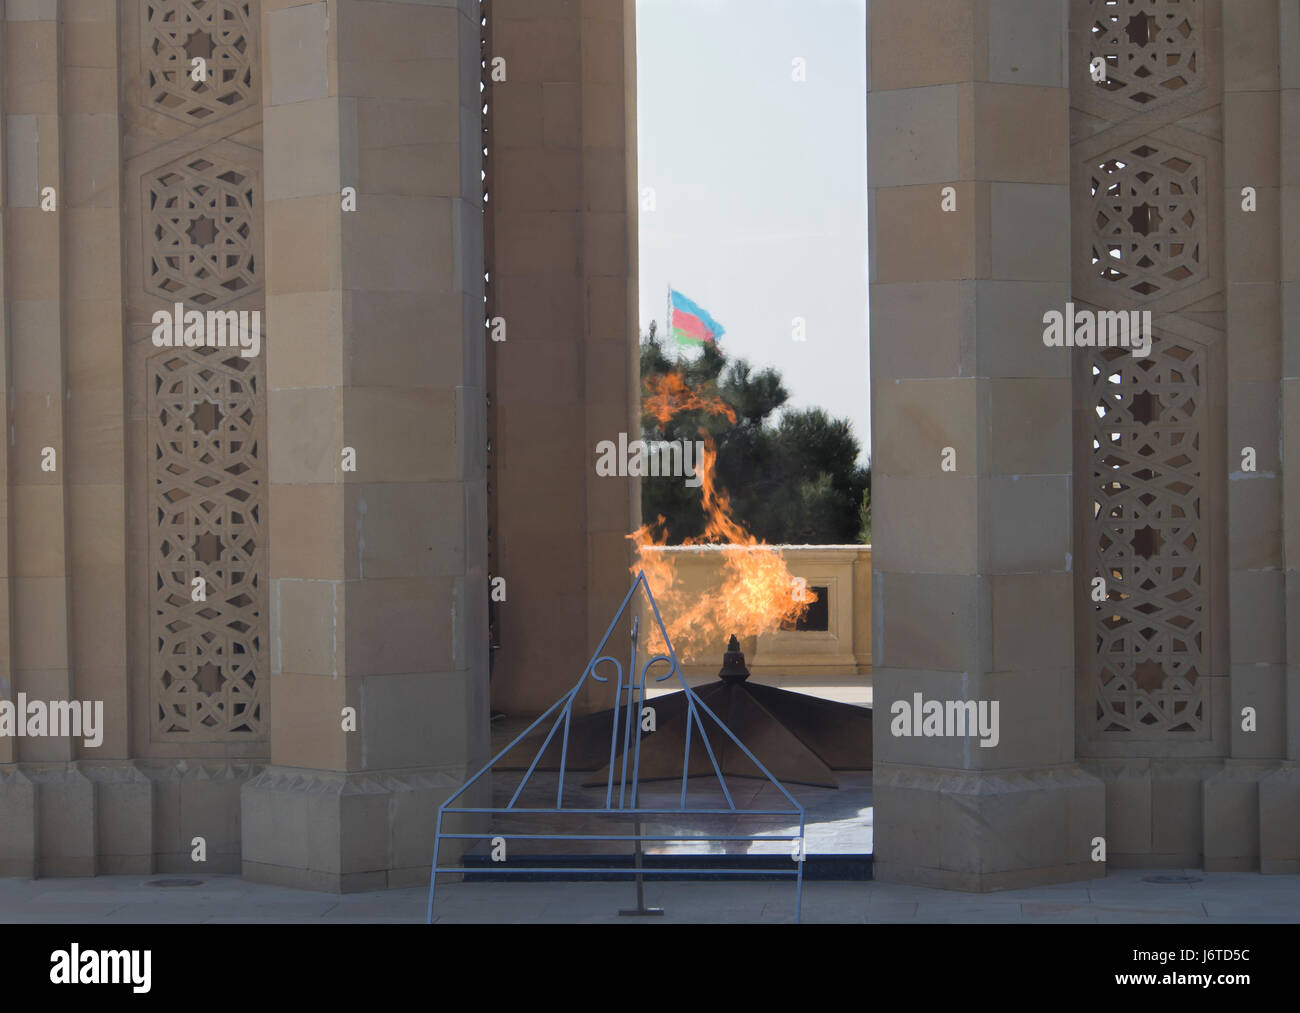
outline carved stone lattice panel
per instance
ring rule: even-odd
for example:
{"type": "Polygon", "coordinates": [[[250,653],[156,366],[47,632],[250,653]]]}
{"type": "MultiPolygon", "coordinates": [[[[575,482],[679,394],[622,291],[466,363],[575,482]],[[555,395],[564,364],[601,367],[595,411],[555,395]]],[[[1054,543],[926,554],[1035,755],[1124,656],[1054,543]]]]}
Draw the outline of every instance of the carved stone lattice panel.
{"type": "Polygon", "coordinates": [[[1205,611],[1207,594],[1203,542],[1205,476],[1203,419],[1206,408],[1206,367],[1203,351],[1190,342],[1153,335],[1151,355],[1143,360],[1120,348],[1099,349],[1090,355],[1093,424],[1090,490],[1093,500],[1093,529],[1090,540],[1095,549],[1092,571],[1105,579],[1108,599],[1094,607],[1097,656],[1095,726],[1096,732],[1197,732],[1205,721],[1206,693],[1205,611]]]}
{"type": "Polygon", "coordinates": [[[227,349],[199,348],[165,352],[149,360],[149,443],[151,615],[151,714],[154,740],[215,741],[253,741],[267,737],[265,637],[265,451],[261,357],[245,358],[227,349]],[[194,578],[204,578],[206,600],[194,601],[194,578]]]}
{"type": "Polygon", "coordinates": [[[1209,274],[1204,249],[1207,182],[1204,157],[1163,143],[1144,139],[1091,159],[1084,167],[1091,197],[1091,260],[1095,277],[1121,290],[1125,300],[1140,303],[1161,298],[1203,282],[1209,274]]]}
{"type": "Polygon", "coordinates": [[[146,0],[143,5],[144,27],[144,64],[149,105],[158,111],[195,126],[206,124],[235,111],[257,106],[261,101],[256,44],[257,7],[248,0],[146,0]],[[195,58],[202,60],[202,80],[196,80],[195,58]]]}
{"type": "Polygon", "coordinates": [[[260,287],[260,240],[257,223],[258,177],[252,168],[231,163],[212,152],[197,152],[148,172],[143,178],[143,200],[146,218],[145,253],[145,290],[165,300],[211,309],[249,294],[260,287]]]}
{"type": "Polygon", "coordinates": [[[1091,0],[1089,7],[1089,34],[1086,66],[1098,57],[1105,61],[1106,81],[1092,81],[1092,86],[1112,100],[1141,112],[1177,99],[1202,84],[1206,59],[1200,48],[1203,11],[1200,0],[1091,0]]]}

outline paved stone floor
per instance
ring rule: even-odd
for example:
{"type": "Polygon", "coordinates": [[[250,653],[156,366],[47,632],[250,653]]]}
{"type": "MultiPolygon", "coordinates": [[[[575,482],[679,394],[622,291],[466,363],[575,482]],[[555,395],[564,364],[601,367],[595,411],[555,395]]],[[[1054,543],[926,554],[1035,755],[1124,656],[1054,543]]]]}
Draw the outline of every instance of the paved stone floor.
{"type": "MultiPolygon", "coordinates": [[[[1144,878],[1173,871],[1123,870],[1090,882],[979,895],[973,895],[872,882],[812,882],[804,885],[804,922],[932,923],[937,922],[1131,922],[1135,923],[1300,922],[1300,876],[1187,872],[1201,881],[1190,884],[1155,884],[1144,878]]],[[[120,876],[89,879],[0,879],[0,922],[44,923],[263,922],[285,923],[422,922],[428,891],[411,889],[339,896],[257,885],[221,875],[200,877],[202,886],[162,888],[145,884],[151,879],[177,878],[120,876]]],[[[490,883],[440,885],[438,921],[494,923],[569,922],[621,922],[615,911],[633,903],[630,883],[490,883]]],[[[667,914],[654,922],[787,922],[793,918],[793,885],[773,882],[676,882],[647,885],[647,902],[665,907],[667,914]]]]}

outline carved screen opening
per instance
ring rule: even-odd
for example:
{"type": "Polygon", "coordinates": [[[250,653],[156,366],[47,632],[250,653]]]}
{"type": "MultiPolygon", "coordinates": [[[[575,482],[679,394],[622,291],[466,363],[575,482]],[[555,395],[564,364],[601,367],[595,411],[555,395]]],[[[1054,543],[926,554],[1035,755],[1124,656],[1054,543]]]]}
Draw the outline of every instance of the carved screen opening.
{"type": "Polygon", "coordinates": [[[1205,160],[1198,154],[1177,149],[1168,143],[1143,140],[1095,157],[1088,166],[1092,236],[1091,260],[1098,279],[1116,287],[1121,298],[1142,302],[1164,297],[1202,281],[1209,274],[1203,253],[1205,207],[1205,160]]]}
{"type": "Polygon", "coordinates": [[[198,127],[235,111],[256,106],[261,102],[255,27],[260,16],[256,5],[246,0],[148,0],[143,5],[145,51],[144,56],[148,101],[153,109],[198,127]]]}
{"type": "Polygon", "coordinates": [[[1073,270],[1071,295],[1077,305],[1096,312],[1151,310],[1151,355],[1136,357],[1128,347],[1080,349],[1075,360],[1080,411],[1078,464],[1080,605],[1080,735],[1085,742],[1205,740],[1212,737],[1211,701],[1215,563],[1210,543],[1222,522],[1217,499],[1222,463],[1207,442],[1218,437],[1215,408],[1224,378],[1215,372],[1218,325],[1214,314],[1222,287],[1221,78],[1217,37],[1205,29],[1220,18],[1216,0],[1071,0],[1071,157],[1073,270]]]}
{"type": "Polygon", "coordinates": [[[230,349],[198,348],[164,352],[149,361],[149,441],[151,617],[151,715],[154,740],[213,741],[252,741],[267,737],[265,633],[265,457],[262,358],[245,358],[230,349]]]}
{"type": "Polygon", "coordinates": [[[1201,422],[1206,396],[1205,354],[1192,343],[1155,335],[1150,357],[1138,359],[1122,348],[1097,349],[1090,362],[1092,405],[1095,417],[1092,440],[1093,570],[1106,581],[1107,599],[1096,606],[1097,677],[1095,719],[1097,732],[1198,732],[1205,718],[1205,576],[1202,563],[1204,464],[1201,422]]]}
{"type": "Polygon", "coordinates": [[[212,149],[205,149],[159,167],[143,176],[143,202],[147,212],[145,246],[145,290],[161,299],[211,309],[245,297],[261,287],[259,260],[261,240],[257,227],[258,173],[250,167],[235,164],[212,149]]]}
{"type": "Polygon", "coordinates": [[[1143,111],[1173,100],[1202,82],[1204,58],[1200,51],[1202,13],[1199,0],[1091,0],[1090,43],[1094,54],[1106,62],[1105,80],[1097,83],[1111,98],[1137,111],[1143,111]]]}

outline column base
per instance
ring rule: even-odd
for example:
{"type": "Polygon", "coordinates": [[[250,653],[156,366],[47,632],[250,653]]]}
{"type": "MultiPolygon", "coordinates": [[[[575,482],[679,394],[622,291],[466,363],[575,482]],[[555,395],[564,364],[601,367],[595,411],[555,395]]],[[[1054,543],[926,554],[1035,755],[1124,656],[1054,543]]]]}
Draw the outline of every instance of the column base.
{"type": "Polygon", "coordinates": [[[1228,759],[1223,762],[1223,769],[1204,781],[1202,789],[1203,804],[1204,870],[1208,872],[1237,871],[1259,871],[1261,866],[1261,822],[1260,783],[1278,768],[1276,762],[1228,759]]]}
{"type": "Polygon", "coordinates": [[[241,840],[241,788],[265,768],[264,760],[211,760],[137,761],[137,765],[153,786],[153,872],[198,874],[204,872],[234,874],[240,872],[241,840]],[[203,837],[206,861],[200,864],[193,859],[195,840],[203,837]]]}
{"type": "Polygon", "coordinates": [[[1203,783],[1223,772],[1223,759],[1186,757],[1108,758],[1081,759],[1080,766],[1105,782],[1107,797],[1106,818],[1107,864],[1114,868],[1198,868],[1204,865],[1203,783]]]}
{"type": "Polygon", "coordinates": [[[30,778],[15,764],[0,765],[0,876],[21,876],[35,878],[38,868],[36,789],[30,778]]]}
{"type": "Polygon", "coordinates": [[[1262,778],[1259,783],[1260,872],[1267,874],[1300,874],[1300,763],[1290,762],[1262,778]]]}
{"type": "Polygon", "coordinates": [[[158,872],[238,873],[240,852],[239,785],[262,769],[261,761],[181,760],[117,760],[11,764],[0,767],[0,875],[36,877],[51,876],[148,875],[158,872]],[[199,863],[193,858],[197,837],[203,837],[205,860],[199,863]]]}
{"type": "MultiPolygon", "coordinates": [[[[250,881],[303,889],[340,893],[428,885],[438,806],[464,783],[468,773],[461,767],[453,771],[432,769],[350,773],[272,766],[243,786],[241,795],[243,840],[242,873],[250,881]]],[[[465,841],[445,843],[440,865],[459,859],[465,841]]]]}
{"type": "Polygon", "coordinates": [[[879,764],[874,770],[875,840],[873,875],[876,880],[971,892],[985,892],[1104,877],[1105,863],[1092,861],[1093,839],[1105,835],[1105,788],[1101,781],[1076,766],[1035,770],[989,772],[940,770],[879,764]]]}

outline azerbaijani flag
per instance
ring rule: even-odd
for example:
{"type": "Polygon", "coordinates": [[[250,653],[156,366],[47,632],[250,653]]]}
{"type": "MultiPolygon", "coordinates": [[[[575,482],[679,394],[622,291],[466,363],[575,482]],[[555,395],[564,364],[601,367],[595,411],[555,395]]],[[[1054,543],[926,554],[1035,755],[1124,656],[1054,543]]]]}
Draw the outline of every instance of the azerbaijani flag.
{"type": "Polygon", "coordinates": [[[725,333],[725,329],[698,305],[675,290],[670,289],[671,311],[670,330],[678,345],[700,345],[706,342],[715,342],[725,333]]]}

